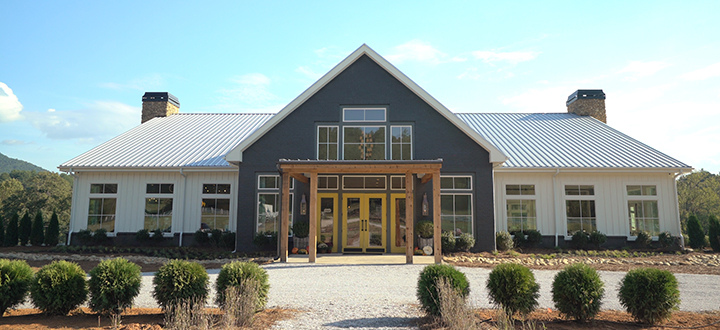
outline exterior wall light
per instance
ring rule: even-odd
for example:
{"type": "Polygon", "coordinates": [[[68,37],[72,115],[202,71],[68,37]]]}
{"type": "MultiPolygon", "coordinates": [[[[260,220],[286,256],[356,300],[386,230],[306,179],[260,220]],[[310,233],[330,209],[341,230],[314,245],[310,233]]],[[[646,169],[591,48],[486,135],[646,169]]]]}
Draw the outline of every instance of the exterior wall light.
{"type": "Polygon", "coordinates": [[[429,209],[427,197],[427,193],[424,193],[423,195],[422,208],[422,215],[424,216],[428,216],[429,214],[429,209]]]}
{"type": "Polygon", "coordinates": [[[300,207],[300,211],[301,215],[306,215],[307,213],[307,206],[306,197],[304,193],[302,196],[300,207]]]}

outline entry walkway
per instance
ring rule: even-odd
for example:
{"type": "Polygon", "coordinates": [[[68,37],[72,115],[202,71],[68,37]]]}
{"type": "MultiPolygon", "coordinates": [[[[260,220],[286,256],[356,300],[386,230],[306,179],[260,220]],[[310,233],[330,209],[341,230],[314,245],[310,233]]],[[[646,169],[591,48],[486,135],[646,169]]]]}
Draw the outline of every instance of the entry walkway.
{"type": "MultiPolygon", "coordinates": [[[[335,253],[333,254],[318,254],[316,258],[316,264],[337,265],[397,265],[406,264],[406,256],[403,254],[389,254],[375,255],[353,254],[341,254],[335,253]]],[[[424,256],[416,255],[413,259],[414,264],[424,265],[436,263],[433,256],[424,256]]],[[[288,256],[288,263],[309,263],[309,255],[304,255],[295,254],[288,256]]]]}

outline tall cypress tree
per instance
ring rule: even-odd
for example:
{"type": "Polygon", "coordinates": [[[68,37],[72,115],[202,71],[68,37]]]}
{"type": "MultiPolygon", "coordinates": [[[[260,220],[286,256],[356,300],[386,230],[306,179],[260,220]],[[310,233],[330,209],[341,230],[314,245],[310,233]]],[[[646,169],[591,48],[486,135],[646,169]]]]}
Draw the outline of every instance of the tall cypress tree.
{"type": "Polygon", "coordinates": [[[5,242],[5,229],[4,220],[0,215],[0,246],[4,246],[5,242]]]}
{"type": "Polygon", "coordinates": [[[709,225],[709,242],[712,248],[716,252],[720,252],[720,222],[714,215],[710,215],[708,219],[709,225]]]}
{"type": "Polygon", "coordinates": [[[59,228],[59,220],[56,212],[53,212],[50,222],[48,226],[47,231],[45,234],[45,242],[46,246],[55,246],[58,244],[59,228]]]}
{"type": "Polygon", "coordinates": [[[30,241],[33,246],[41,246],[44,241],[44,223],[42,213],[42,211],[38,211],[33,221],[32,226],[30,241]]]}
{"type": "Polygon", "coordinates": [[[6,230],[5,241],[5,246],[12,247],[18,245],[18,214],[14,213],[8,225],[6,230]]]}
{"type": "Polygon", "coordinates": [[[29,210],[25,212],[25,213],[20,221],[18,235],[19,241],[21,246],[25,246],[28,242],[31,234],[32,228],[32,222],[29,215],[29,210]]]}
{"type": "Polygon", "coordinates": [[[705,233],[703,228],[698,219],[695,215],[691,215],[688,219],[687,224],[687,230],[689,238],[689,245],[694,249],[702,249],[705,245],[705,233]]]}

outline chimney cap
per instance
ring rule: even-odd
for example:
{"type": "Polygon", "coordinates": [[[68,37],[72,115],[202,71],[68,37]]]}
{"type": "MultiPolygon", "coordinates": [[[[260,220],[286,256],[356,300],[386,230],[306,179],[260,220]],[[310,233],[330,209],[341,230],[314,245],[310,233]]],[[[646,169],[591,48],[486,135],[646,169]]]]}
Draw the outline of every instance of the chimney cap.
{"type": "Polygon", "coordinates": [[[173,104],[179,108],[180,106],[179,99],[173,95],[167,92],[147,92],[143,95],[142,100],[144,102],[169,102],[173,104]]]}
{"type": "Polygon", "coordinates": [[[568,98],[566,105],[569,105],[578,99],[605,99],[606,96],[602,89],[579,89],[571,94],[568,98]]]}

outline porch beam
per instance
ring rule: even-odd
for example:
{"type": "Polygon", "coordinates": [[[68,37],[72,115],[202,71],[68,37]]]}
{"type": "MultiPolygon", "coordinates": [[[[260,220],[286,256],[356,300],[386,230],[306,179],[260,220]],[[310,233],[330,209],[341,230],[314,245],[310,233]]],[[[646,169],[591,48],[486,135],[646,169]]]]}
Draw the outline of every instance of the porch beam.
{"type": "Polygon", "coordinates": [[[288,174],[292,177],[298,181],[299,181],[305,184],[308,184],[309,180],[310,179],[301,173],[293,172],[288,174]]]}
{"type": "Polygon", "coordinates": [[[432,179],[433,179],[433,174],[431,173],[426,173],[421,179],[421,183],[424,184],[428,182],[432,179]]]}
{"type": "Polygon", "coordinates": [[[318,175],[316,172],[312,172],[309,179],[310,185],[310,198],[308,207],[309,221],[309,244],[309,248],[308,252],[309,256],[309,263],[315,263],[316,259],[317,241],[316,237],[317,235],[317,219],[318,221],[317,212],[317,193],[318,183],[317,181],[318,175]]]}
{"type": "Polygon", "coordinates": [[[406,231],[405,236],[406,244],[406,264],[413,264],[414,250],[414,214],[413,203],[414,201],[412,180],[413,174],[409,172],[405,172],[405,183],[406,205],[405,219],[406,231]]]}
{"type": "Polygon", "coordinates": [[[442,262],[441,232],[441,216],[440,193],[441,186],[440,183],[440,172],[438,169],[433,175],[433,217],[434,233],[433,237],[434,243],[434,260],[436,264],[441,264],[442,262]]]}
{"type": "Polygon", "coordinates": [[[288,254],[288,247],[289,225],[289,194],[290,178],[287,172],[282,174],[282,175],[281,210],[281,224],[278,239],[280,243],[280,262],[287,262],[288,254]]]}
{"type": "Polygon", "coordinates": [[[279,166],[282,172],[297,173],[310,173],[314,172],[331,173],[339,173],[343,174],[350,173],[356,174],[375,173],[405,173],[410,172],[414,174],[421,173],[431,173],[437,171],[441,168],[442,164],[438,163],[422,164],[369,164],[365,165],[359,164],[286,164],[280,163],[279,166]]]}

